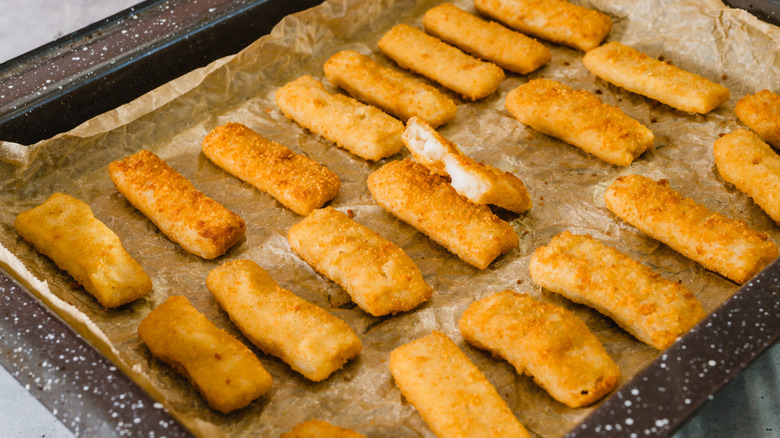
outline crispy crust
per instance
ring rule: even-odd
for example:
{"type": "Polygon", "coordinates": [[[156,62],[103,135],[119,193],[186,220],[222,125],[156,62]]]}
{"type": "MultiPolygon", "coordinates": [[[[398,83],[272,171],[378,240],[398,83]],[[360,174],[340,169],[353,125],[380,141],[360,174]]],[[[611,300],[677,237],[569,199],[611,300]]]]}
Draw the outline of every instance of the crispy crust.
{"type": "Polygon", "coordinates": [[[281,434],[279,438],[365,438],[365,436],[357,432],[344,428],[332,425],[324,421],[318,420],[310,420],[296,426],[288,432],[281,434]]]}
{"type": "Polygon", "coordinates": [[[755,94],[745,96],[737,102],[735,109],[736,116],[751,129],[755,131],[769,143],[775,147],[780,149],[780,95],[774,93],[766,89],[755,94]]]}

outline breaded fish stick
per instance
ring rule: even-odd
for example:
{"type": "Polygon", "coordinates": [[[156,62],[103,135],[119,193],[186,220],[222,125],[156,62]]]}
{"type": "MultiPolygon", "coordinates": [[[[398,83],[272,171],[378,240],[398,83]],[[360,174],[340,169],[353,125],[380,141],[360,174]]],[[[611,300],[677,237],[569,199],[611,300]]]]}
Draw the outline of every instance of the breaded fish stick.
{"type": "Polygon", "coordinates": [[[501,68],[491,63],[479,60],[416,28],[400,23],[384,34],[378,43],[380,50],[402,67],[426,77],[461,95],[465,99],[473,101],[484,98],[495,92],[505,75],[501,68]]]}
{"type": "Polygon", "coordinates": [[[176,371],[188,379],[203,396],[212,408],[225,414],[244,407],[268,391],[272,383],[272,378],[255,355],[243,344],[216,326],[200,313],[182,296],[171,296],[145,317],[139,325],[138,333],[153,355],[167,363],[176,371]]]}
{"type": "Polygon", "coordinates": [[[583,62],[589,71],[602,79],[615,85],[683,111],[705,114],[727,101],[730,95],[728,88],[675,66],[650,57],[639,51],[618,42],[610,42],[588,52],[583,58],[583,62]]]}
{"type": "Polygon", "coordinates": [[[146,295],[152,288],[152,281],[139,264],[127,253],[116,234],[103,223],[95,217],[89,205],[64,193],[54,193],[40,205],[17,215],[14,226],[17,232],[37,250],[52,259],[60,268],[65,270],[106,308],[113,308],[128,303],[146,295]]]}
{"type": "Polygon", "coordinates": [[[532,204],[528,191],[521,180],[514,175],[476,161],[464,155],[457,146],[446,139],[425,122],[416,118],[412,118],[408,121],[402,139],[417,162],[423,164],[434,174],[451,177],[451,184],[457,192],[476,204],[492,204],[519,214],[531,208],[532,204]]]}
{"type": "Polygon", "coordinates": [[[551,57],[550,51],[541,43],[520,33],[512,31],[497,23],[485,21],[449,3],[444,3],[427,11],[423,18],[423,24],[426,32],[475,56],[494,63],[503,69],[522,74],[528,74],[550,61],[551,57]]]}
{"type": "Polygon", "coordinates": [[[702,319],[706,315],[694,294],[678,283],[670,281],[654,273],[650,268],[637,262],[615,249],[604,245],[591,237],[564,232],[554,237],[548,245],[537,248],[530,261],[529,268],[533,281],[549,290],[560,294],[573,301],[593,308],[612,319],[619,325],[638,339],[660,350],[666,349],[702,319]]]}
{"type": "Polygon", "coordinates": [[[207,287],[222,309],[227,312],[231,320],[251,342],[266,353],[278,357],[307,378],[314,381],[324,380],[362,350],[362,345],[356,334],[344,321],[313,304],[280,287],[269,274],[254,262],[249,260],[237,260],[227,262],[210,272],[207,278],[207,287]]]}
{"type": "Polygon", "coordinates": [[[340,188],[340,181],[337,175],[313,160],[293,152],[286,147],[264,138],[243,124],[229,123],[213,129],[205,138],[202,145],[203,153],[214,163],[236,177],[271,195],[286,207],[298,214],[305,216],[313,210],[319,208],[337,195],[340,188]]]}
{"type": "Polygon", "coordinates": [[[507,109],[522,123],[540,132],[560,139],[598,157],[603,160],[619,166],[629,166],[632,161],[653,145],[654,135],[648,128],[627,115],[618,107],[603,103],[598,97],[587,91],[574,89],[556,81],[547,79],[535,79],[518,87],[507,95],[505,104],[507,109]]]}
{"type": "Polygon", "coordinates": [[[395,154],[403,148],[400,136],[404,128],[403,123],[377,108],[363,104],[352,98],[342,95],[328,93],[320,82],[306,74],[276,90],[275,102],[286,116],[306,128],[358,156],[367,160],[378,160],[395,154]]]}
{"type": "Polygon", "coordinates": [[[379,316],[411,310],[430,298],[433,292],[412,260],[403,250],[374,231],[356,222],[337,210],[328,207],[313,212],[288,230],[288,239],[291,247],[299,256],[316,270],[343,287],[361,309],[375,316],[379,316]]]}
{"type": "Polygon", "coordinates": [[[601,343],[581,320],[567,310],[555,305],[541,302],[526,295],[506,290],[489,296],[471,304],[459,319],[460,330],[465,340],[476,347],[486,350],[510,362],[520,374],[524,373],[530,376],[555,399],[571,407],[587,406],[602,398],[614,388],[620,378],[620,371],[601,343]]]}
{"type": "Polygon", "coordinates": [[[223,254],[232,246],[244,237],[246,229],[244,221],[222,205],[196,189],[189,181],[154,154],[145,149],[135,154],[109,164],[109,170],[111,178],[119,192],[158,227],[166,236],[189,252],[206,259],[213,259],[223,254]]]}
{"type": "Polygon", "coordinates": [[[780,158],[767,143],[763,142],[756,134],[744,129],[738,129],[718,139],[714,144],[714,154],[716,166],[721,176],[728,182],[733,184],[741,191],[747,194],[780,226],[780,158]]]}
{"type": "Polygon", "coordinates": [[[780,95],[774,93],[766,89],[755,94],[745,96],[737,102],[735,109],[736,116],[751,129],[757,133],[770,144],[777,148],[780,148],[780,95]]]}
{"type": "Polygon", "coordinates": [[[403,395],[417,410],[438,438],[531,437],[493,386],[460,349],[443,333],[434,330],[433,333],[399,347],[391,352],[389,363],[390,370],[403,395]]]}
{"type": "Polygon", "coordinates": [[[318,420],[310,420],[296,426],[288,432],[281,434],[279,438],[367,438],[358,432],[332,425],[324,421],[318,420]]]}
{"type": "Polygon", "coordinates": [[[390,162],[368,176],[367,184],[370,192],[377,203],[397,217],[406,222],[455,254],[466,262],[480,269],[484,269],[498,256],[509,251],[518,245],[518,236],[510,225],[493,214],[487,206],[473,204],[457,193],[453,187],[443,178],[429,172],[426,167],[408,159],[390,162]]]}
{"type": "Polygon", "coordinates": [[[612,27],[612,21],[609,16],[598,11],[573,4],[563,0],[475,0],[475,7],[479,13],[503,23],[510,27],[526,34],[532,35],[545,40],[586,51],[598,46],[610,31],[612,27]]]}
{"type": "Polygon", "coordinates": [[[720,274],[740,284],[744,283],[778,256],[778,248],[765,234],[752,231],[745,222],[732,220],[682,196],[668,186],[668,180],[655,181],[641,175],[626,175],[616,179],[605,193],[606,206],[615,214],[651,237],[666,244],[683,255],[720,274]]]}
{"type": "Polygon", "coordinates": [[[345,50],[332,55],[324,65],[324,72],[330,83],[344,89],[357,99],[377,107],[399,118],[405,122],[411,117],[418,116],[434,126],[445,124],[455,117],[457,110],[455,103],[444,94],[435,88],[421,82],[408,75],[397,70],[385,67],[368,57],[353,50],[345,50]]]}

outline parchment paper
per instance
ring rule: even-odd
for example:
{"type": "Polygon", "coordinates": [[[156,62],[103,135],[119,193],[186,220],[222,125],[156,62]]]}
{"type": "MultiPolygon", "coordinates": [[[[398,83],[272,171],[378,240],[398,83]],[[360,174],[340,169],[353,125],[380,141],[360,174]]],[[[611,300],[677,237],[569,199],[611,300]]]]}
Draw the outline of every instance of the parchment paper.
{"type": "MultiPolygon", "coordinates": [[[[287,120],[273,102],[276,88],[305,73],[324,80],[322,65],[332,53],[353,48],[389,66],[394,63],[377,52],[376,41],[395,23],[420,25],[423,12],[441,1],[411,0],[329,0],[320,6],[282,20],[271,33],[236,56],[222,59],[53,139],[28,147],[0,142],[0,244],[11,252],[0,251],[0,265],[14,274],[198,435],[274,436],[314,417],[376,437],[433,437],[432,433],[397,388],[386,365],[389,351],[436,329],[448,334],[493,383],[522,422],[537,436],[561,436],[594,408],[570,409],[552,399],[526,376],[519,376],[509,364],[465,344],[456,326],[461,312],[472,302],[502,289],[512,289],[564,306],[583,319],[621,367],[624,383],[659,354],[656,350],[639,342],[591,309],[573,304],[531,283],[527,264],[533,250],[564,230],[591,235],[654,268],[656,272],[693,290],[709,313],[738,289],[737,285],[701,267],[620,221],[604,207],[603,192],[616,176],[632,173],[667,179],[675,190],[729,217],[744,220],[779,244],[780,233],[770,218],[746,196],[722,181],[714,167],[711,144],[722,134],[741,126],[732,112],[737,99],[765,88],[780,90],[780,31],[742,11],[727,9],[719,1],[601,0],[579,2],[609,14],[616,25],[606,40],[617,40],[730,87],[732,100],[706,115],[690,115],[611,86],[590,74],[581,63],[582,52],[548,43],[553,61],[527,77],[510,73],[493,96],[470,104],[449,93],[458,104],[457,118],[439,130],[469,155],[519,176],[530,190],[535,207],[520,216],[498,211],[520,234],[520,247],[501,257],[483,272],[470,266],[375,204],[365,185],[366,176],[386,162],[368,163],[287,120]],[[342,317],[362,338],[364,352],[322,383],[311,383],[280,361],[254,349],[275,380],[271,391],[244,409],[227,416],[212,412],[189,383],[151,355],[135,332],[140,320],[170,295],[183,294],[215,323],[248,344],[217,305],[204,285],[207,273],[226,260],[249,258],[263,266],[282,286],[342,317]],[[285,236],[288,228],[302,219],[269,197],[217,168],[200,151],[200,142],[213,127],[231,121],[243,123],[265,136],[318,161],[341,176],[342,190],[330,206],[354,212],[356,221],[372,228],[407,251],[435,291],[431,300],[412,312],[375,319],[352,304],[347,293],[292,254],[285,236]],[[97,217],[112,228],[153,279],[155,289],[146,297],[116,310],[107,311],[46,257],[35,252],[12,228],[16,214],[42,203],[53,191],[62,191],[90,203],[97,217]],[[217,261],[205,261],[180,249],[116,192],[107,172],[108,163],[142,149],[152,150],[205,192],[247,220],[247,237],[217,261]],[[505,94],[530,79],[545,77],[593,92],[649,127],[656,134],[656,145],[627,168],[618,168],[523,126],[504,109],[505,94]]],[[[453,3],[473,13],[473,2],[457,0],[453,3]]],[[[408,156],[406,151],[387,160],[408,156]]]]}

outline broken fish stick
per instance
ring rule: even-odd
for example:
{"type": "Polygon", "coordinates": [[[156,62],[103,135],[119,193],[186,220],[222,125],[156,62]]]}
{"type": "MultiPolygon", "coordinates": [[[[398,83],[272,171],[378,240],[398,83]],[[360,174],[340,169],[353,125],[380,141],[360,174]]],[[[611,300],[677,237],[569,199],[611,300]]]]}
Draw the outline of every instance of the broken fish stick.
{"type": "Polygon", "coordinates": [[[205,138],[202,145],[202,151],[212,162],[236,177],[271,195],[286,207],[298,214],[305,216],[313,210],[321,207],[337,195],[340,188],[340,181],[337,175],[311,159],[293,152],[286,147],[264,138],[246,126],[236,123],[229,123],[213,129],[205,138]]]}
{"type": "Polygon", "coordinates": [[[396,383],[404,396],[416,409],[432,430],[439,438],[530,437],[527,431],[485,376],[445,334],[434,331],[428,335],[398,347],[390,353],[389,367],[396,383]]]}
{"type": "Polygon", "coordinates": [[[411,310],[429,299],[433,292],[412,260],[402,249],[372,230],[356,222],[337,210],[329,207],[314,211],[288,231],[288,239],[291,247],[299,256],[316,270],[344,288],[359,307],[374,316],[380,316],[411,310]]]}
{"type": "Polygon", "coordinates": [[[400,136],[404,128],[403,123],[375,107],[361,103],[354,99],[344,95],[328,93],[321,82],[306,74],[276,90],[275,102],[286,116],[304,127],[356,155],[367,160],[378,160],[395,154],[403,148],[400,136]]]}
{"type": "Polygon", "coordinates": [[[767,89],[754,94],[745,96],[738,101],[735,108],[735,113],[742,122],[776,148],[780,148],[780,95],[774,93],[767,89]]]}
{"type": "Polygon", "coordinates": [[[719,173],[724,179],[752,198],[776,223],[780,226],[780,156],[766,143],[757,135],[750,131],[743,129],[738,129],[718,139],[714,144],[714,151],[715,163],[719,173]]]}
{"type": "Polygon", "coordinates": [[[226,332],[217,327],[193,307],[184,296],[171,296],[145,317],[139,325],[138,333],[153,355],[170,365],[174,370],[188,379],[207,401],[212,408],[224,414],[243,408],[269,390],[272,384],[272,377],[263,367],[260,361],[246,346],[226,332]]]}
{"type": "Polygon", "coordinates": [[[684,197],[669,187],[667,179],[656,181],[640,175],[625,175],[617,178],[608,188],[604,196],[607,208],[618,216],[651,237],[664,243],[681,254],[699,263],[707,269],[717,272],[739,284],[743,284],[778,256],[778,248],[765,234],[752,231],[745,222],[733,220],[712,211],[688,198],[684,197]]]}
{"type": "Polygon", "coordinates": [[[485,269],[498,256],[518,246],[518,236],[510,225],[493,214],[487,206],[474,204],[456,192],[454,188],[443,178],[432,173],[424,166],[408,159],[390,162],[368,176],[367,184],[370,192],[380,206],[440,244],[466,262],[480,269],[485,269]]]}
{"type": "Polygon", "coordinates": [[[617,385],[621,375],[618,367],[610,357],[601,343],[581,320],[572,313],[562,307],[538,301],[526,295],[506,290],[489,296],[473,303],[468,307],[459,320],[460,331],[466,341],[478,348],[488,351],[512,364],[520,375],[524,373],[530,376],[555,399],[573,408],[590,405],[603,397],[617,385]]]}
{"type": "Polygon", "coordinates": [[[95,217],[89,205],[64,193],[54,193],[45,202],[34,208],[20,213],[16,218],[14,225],[17,232],[37,250],[51,259],[62,269],[66,271],[106,308],[114,308],[133,301],[146,295],[153,287],[151,279],[142,268],[123,247],[118,236],[102,222],[95,217]]]}
{"type": "Polygon", "coordinates": [[[637,94],[653,99],[679,110],[693,113],[706,114],[729,99],[730,93],[728,88],[668,63],[660,61],[626,45],[613,41],[587,52],[583,58],[583,63],[590,72],[608,82],[637,94]]]}
{"type": "Polygon", "coordinates": [[[170,239],[187,251],[205,259],[213,259],[223,254],[231,247],[244,237],[246,228],[244,220],[216,201],[200,192],[183,176],[154,154],[145,149],[135,154],[109,164],[110,176],[118,191],[136,208],[148,218],[170,239]]]}
{"type": "Polygon", "coordinates": [[[531,208],[532,204],[528,191],[521,180],[511,173],[502,171],[486,164],[478,162],[466,156],[452,143],[438,133],[428,124],[418,118],[411,118],[407,123],[402,139],[417,162],[426,166],[432,173],[450,177],[452,186],[457,192],[476,204],[492,204],[519,214],[531,208]]]}
{"type": "Polygon", "coordinates": [[[519,86],[507,95],[505,105],[512,115],[522,123],[540,132],[558,138],[610,163],[621,166],[629,166],[632,161],[653,145],[654,135],[648,128],[626,114],[618,107],[603,103],[597,96],[585,90],[577,90],[556,81],[547,79],[536,79],[519,86]]]}
{"type": "Polygon", "coordinates": [[[447,123],[455,117],[457,110],[455,103],[440,91],[397,70],[385,67],[368,57],[353,50],[344,50],[333,55],[324,65],[324,72],[330,83],[344,89],[355,98],[381,109],[405,122],[411,117],[416,116],[435,126],[447,123]]]}
{"type": "Polygon", "coordinates": [[[641,341],[661,350],[666,349],[701,320],[705,315],[700,303],[693,294],[679,283],[670,281],[656,274],[648,267],[632,259],[615,249],[604,245],[590,236],[573,234],[565,232],[554,237],[548,245],[537,248],[529,264],[532,279],[538,284],[575,302],[589,306],[614,320],[618,325],[641,341]]]}
{"type": "Polygon", "coordinates": [[[256,346],[266,353],[279,358],[310,380],[321,381],[327,378],[362,350],[361,342],[352,329],[340,318],[280,287],[267,272],[251,260],[237,260],[227,262],[210,272],[207,277],[207,286],[217,302],[243,334],[256,346]]]}
{"type": "Polygon", "coordinates": [[[475,8],[479,13],[503,23],[509,27],[529,35],[584,51],[596,48],[612,29],[612,19],[606,14],[561,0],[475,0],[475,8]]]}
{"type": "Polygon", "coordinates": [[[504,69],[521,74],[527,74],[539,68],[551,60],[550,51],[541,43],[520,33],[511,30],[495,22],[487,22],[449,3],[444,3],[427,11],[423,18],[423,25],[426,32],[475,56],[493,63],[504,69]]]}
{"type": "Polygon", "coordinates": [[[380,50],[402,67],[426,77],[461,95],[465,99],[473,101],[484,98],[494,93],[504,78],[504,73],[501,68],[491,63],[479,60],[416,28],[400,23],[384,34],[378,43],[380,50]]]}
{"type": "Polygon", "coordinates": [[[357,432],[344,428],[332,425],[324,421],[318,420],[310,420],[296,426],[288,432],[281,434],[279,438],[365,438],[365,436],[357,432]]]}

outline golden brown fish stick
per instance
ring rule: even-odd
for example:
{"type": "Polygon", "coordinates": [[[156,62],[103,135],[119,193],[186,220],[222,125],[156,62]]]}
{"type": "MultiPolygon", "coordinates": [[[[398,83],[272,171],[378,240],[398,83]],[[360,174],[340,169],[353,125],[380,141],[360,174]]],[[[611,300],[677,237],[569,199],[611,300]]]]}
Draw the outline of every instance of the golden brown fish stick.
{"type": "Polygon", "coordinates": [[[474,204],[456,192],[454,188],[442,177],[432,174],[422,165],[408,159],[389,163],[369,175],[367,182],[369,190],[377,203],[397,217],[409,224],[446,248],[468,263],[480,269],[484,269],[498,256],[509,251],[518,245],[518,236],[510,225],[493,214],[487,206],[474,204]]]}
{"type": "Polygon", "coordinates": [[[627,115],[618,107],[602,103],[598,97],[587,91],[574,89],[556,81],[547,79],[536,79],[522,85],[507,94],[505,106],[521,122],[540,132],[560,139],[598,157],[607,162],[621,166],[629,166],[632,161],[653,145],[654,135],[648,128],[627,115]]]}
{"type": "Polygon", "coordinates": [[[735,110],[737,117],[751,129],[756,132],[770,144],[777,148],[780,148],[780,95],[774,93],[766,89],[755,94],[746,96],[739,100],[736,105],[735,110]]]}
{"type": "Polygon", "coordinates": [[[495,92],[505,75],[501,68],[491,63],[479,60],[416,28],[400,23],[383,35],[378,44],[380,50],[402,67],[426,77],[472,101],[484,98],[495,92]]]}
{"type": "Polygon", "coordinates": [[[296,426],[288,432],[281,434],[279,438],[365,438],[365,436],[357,432],[347,429],[332,425],[324,421],[318,420],[310,420],[296,426]]]}
{"type": "Polygon", "coordinates": [[[443,333],[434,330],[433,333],[399,347],[391,352],[389,363],[390,370],[403,395],[416,409],[439,438],[531,437],[493,386],[460,349],[443,333]]]}
{"type": "Polygon", "coordinates": [[[147,294],[152,288],[152,281],[139,264],[127,253],[116,234],[102,222],[96,218],[88,204],[63,193],[54,193],[41,205],[21,213],[17,217],[14,225],[18,233],[36,249],[53,260],[60,268],[65,270],[106,308],[113,308],[130,302],[147,294]]]}
{"type": "Polygon", "coordinates": [[[617,42],[610,42],[588,52],[583,58],[584,65],[594,74],[602,79],[615,85],[683,111],[705,114],[728,100],[731,93],[726,87],[665,62],[660,61],[632,48],[617,42]]]}
{"type": "Polygon", "coordinates": [[[744,129],[739,129],[718,139],[714,145],[714,153],[716,166],[721,176],[728,182],[733,184],[741,191],[747,194],[780,226],[780,158],[767,143],[763,142],[756,134],[744,129]]]}
{"type": "Polygon", "coordinates": [[[572,313],[556,305],[540,302],[528,296],[507,290],[493,294],[470,305],[459,320],[460,330],[465,340],[476,347],[490,351],[495,356],[502,357],[515,367],[518,373],[527,373],[555,399],[572,407],[580,407],[589,405],[600,399],[614,388],[620,378],[620,371],[599,340],[591,333],[586,325],[572,313]]]}
{"type": "Polygon", "coordinates": [[[368,57],[353,50],[344,50],[333,55],[324,65],[324,72],[330,83],[344,89],[357,99],[377,107],[399,118],[405,122],[411,117],[416,116],[435,126],[445,124],[455,117],[457,110],[455,103],[440,91],[397,70],[385,67],[368,57]]]}
{"type": "Polygon", "coordinates": [[[243,344],[216,326],[200,313],[182,296],[171,296],[145,317],[139,325],[138,333],[153,355],[172,366],[174,370],[186,377],[204,397],[212,408],[225,414],[244,407],[268,391],[272,383],[272,378],[255,355],[243,344]]]}
{"type": "Polygon", "coordinates": [[[605,193],[606,206],[618,216],[651,237],[666,244],[683,255],[736,282],[742,284],[752,277],[778,256],[778,248],[765,234],[752,231],[745,222],[732,220],[682,196],[668,186],[668,181],[662,179],[657,182],[641,175],[626,175],[616,179],[605,193]]]}
{"type": "Polygon", "coordinates": [[[503,23],[510,27],[526,34],[532,35],[545,40],[586,51],[598,46],[610,31],[612,27],[612,21],[609,16],[598,11],[573,4],[563,0],[475,0],[475,7],[479,13],[503,23]]]}
{"type": "Polygon", "coordinates": [[[538,248],[532,257],[529,266],[532,279],[544,288],[560,294],[575,302],[589,306],[609,317],[638,339],[660,350],[668,348],[676,339],[698,323],[705,315],[701,305],[694,295],[680,284],[667,280],[653,272],[650,268],[637,262],[615,249],[604,245],[591,237],[564,232],[553,238],[549,245],[538,248]]]}
{"type": "Polygon", "coordinates": [[[280,287],[269,274],[254,262],[249,260],[237,260],[228,262],[210,272],[207,278],[208,288],[220,306],[244,335],[255,345],[266,353],[278,357],[307,378],[314,381],[324,380],[362,350],[362,345],[356,334],[344,321],[313,304],[280,287]]]}
{"type": "Polygon", "coordinates": [[[337,210],[328,207],[313,212],[288,230],[288,239],[292,249],[316,270],[343,287],[361,309],[375,316],[379,316],[411,310],[431,297],[432,289],[424,280],[421,273],[413,261],[403,250],[374,231],[356,222],[337,210]]]}
{"type": "Polygon", "coordinates": [[[144,150],[109,164],[110,176],[119,192],[158,227],[169,238],[180,245],[187,251],[206,259],[213,259],[223,254],[245,236],[246,227],[243,220],[219,203],[200,192],[184,177],[151,152],[144,150]]]}
{"type": "Polygon", "coordinates": [[[522,74],[528,74],[550,61],[551,57],[550,51],[541,43],[520,33],[511,30],[497,23],[485,21],[449,3],[444,3],[427,11],[423,18],[423,24],[426,32],[475,56],[494,63],[504,69],[522,74]]]}
{"type": "Polygon", "coordinates": [[[378,160],[395,154],[403,148],[400,136],[404,128],[403,123],[375,107],[363,104],[352,98],[338,94],[331,94],[327,92],[321,82],[306,74],[276,90],[275,102],[286,116],[313,132],[320,135],[339,146],[366,160],[378,160]]]}

